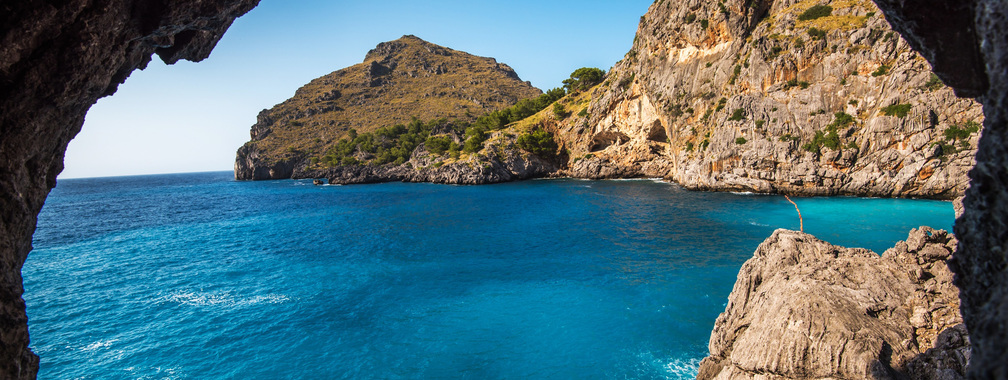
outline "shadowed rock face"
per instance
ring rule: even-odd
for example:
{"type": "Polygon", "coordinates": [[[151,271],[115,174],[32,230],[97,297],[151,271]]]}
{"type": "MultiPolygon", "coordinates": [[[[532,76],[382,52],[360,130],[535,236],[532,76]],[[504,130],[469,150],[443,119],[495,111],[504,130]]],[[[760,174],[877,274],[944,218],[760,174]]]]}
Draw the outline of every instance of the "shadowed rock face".
{"type": "Polygon", "coordinates": [[[21,268],[30,250],[38,213],[63,166],[63,158],[68,142],[80,131],[87,109],[101,97],[111,95],[133,70],[146,67],[154,53],[169,65],[183,59],[197,61],[205,59],[233,20],[258,5],[258,0],[157,0],[62,1],[21,0],[4,2],[0,7],[0,209],[3,213],[0,219],[0,379],[33,379],[38,371],[38,357],[28,349],[29,340],[21,274],[21,268]]]}
{"type": "Polygon", "coordinates": [[[971,182],[963,200],[964,212],[956,221],[955,232],[960,242],[951,266],[955,274],[955,280],[961,291],[961,310],[972,339],[972,357],[968,377],[977,379],[1008,378],[1008,256],[1005,245],[1008,239],[1008,112],[1008,3],[1002,0],[928,1],[875,0],[894,27],[928,58],[938,74],[961,94],[979,94],[985,115],[984,130],[979,142],[975,166],[969,173],[971,182]]]}

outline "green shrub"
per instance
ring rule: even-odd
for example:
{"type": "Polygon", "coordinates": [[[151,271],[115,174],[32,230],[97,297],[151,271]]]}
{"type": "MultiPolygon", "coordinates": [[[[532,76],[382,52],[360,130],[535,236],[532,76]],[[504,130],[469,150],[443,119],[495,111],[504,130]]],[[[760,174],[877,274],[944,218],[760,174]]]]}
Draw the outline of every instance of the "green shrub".
{"type": "Polygon", "coordinates": [[[569,114],[561,103],[555,103],[553,104],[553,108],[552,110],[557,119],[561,119],[566,118],[569,114]]]}
{"type": "Polygon", "coordinates": [[[694,149],[694,145],[693,142],[688,142],[687,141],[685,150],[688,152],[692,151],[694,149]]]}
{"type": "Polygon", "coordinates": [[[756,128],[762,128],[765,122],[765,120],[756,120],[755,123],[756,128]]]}
{"type": "Polygon", "coordinates": [[[696,20],[696,15],[693,13],[688,13],[685,18],[685,22],[687,23],[691,23],[696,20]]]}
{"type": "Polygon", "coordinates": [[[582,67],[571,73],[568,79],[563,80],[563,88],[569,93],[576,93],[601,83],[605,75],[605,71],[595,68],[582,67]]]}
{"type": "Polygon", "coordinates": [[[882,112],[887,116],[895,116],[901,118],[905,118],[911,109],[911,104],[894,104],[889,106],[882,108],[882,112]]]}
{"type": "Polygon", "coordinates": [[[980,124],[973,121],[969,121],[962,127],[955,125],[949,126],[943,133],[946,139],[954,143],[957,140],[965,140],[972,134],[978,132],[980,128],[980,124]]]}
{"type": "Polygon", "coordinates": [[[700,23],[702,29],[707,29],[709,25],[708,19],[702,19],[701,18],[700,23]]]}
{"type": "Polygon", "coordinates": [[[742,68],[741,65],[736,65],[733,70],[733,72],[729,80],[729,84],[734,85],[737,78],[740,74],[742,68]]]}
{"type": "Polygon", "coordinates": [[[810,27],[808,31],[808,35],[813,39],[811,40],[820,40],[825,39],[826,35],[825,31],[814,27],[810,27]]]}
{"type": "Polygon", "coordinates": [[[940,78],[936,74],[932,73],[928,81],[924,84],[924,88],[930,91],[934,91],[944,86],[944,85],[940,78]]]}
{"type": "Polygon", "coordinates": [[[451,138],[447,136],[431,136],[426,139],[425,144],[427,151],[436,155],[440,155],[447,151],[451,147],[453,142],[451,138]]]}
{"type": "Polygon", "coordinates": [[[582,117],[588,117],[589,115],[587,108],[588,107],[584,108],[577,114],[577,116],[582,117]]]}
{"type": "Polygon", "coordinates": [[[547,157],[552,156],[556,153],[558,146],[555,141],[552,133],[546,131],[540,128],[537,128],[533,130],[522,134],[517,138],[516,143],[519,148],[538,156],[547,157]]]}
{"type": "Polygon", "coordinates": [[[700,147],[702,149],[706,149],[709,145],[709,140],[707,139],[705,139],[701,142],[700,147]]]}
{"type": "Polygon", "coordinates": [[[486,132],[482,128],[475,126],[467,128],[465,134],[466,138],[463,149],[466,153],[473,153],[482,150],[483,142],[487,139],[486,132]]]}
{"type": "Polygon", "coordinates": [[[743,137],[738,137],[737,139],[736,137],[735,143],[738,145],[742,145],[746,143],[748,141],[743,137]]]}
{"type": "Polygon", "coordinates": [[[819,4],[821,5],[816,5],[809,8],[798,16],[798,21],[807,21],[829,16],[831,15],[833,8],[827,5],[823,5],[819,4]]]}
{"type": "Polygon", "coordinates": [[[779,46],[773,46],[770,51],[770,54],[768,55],[768,59],[773,59],[779,56],[783,50],[783,48],[779,46]]]}
{"type": "Polygon", "coordinates": [[[835,127],[829,127],[826,132],[821,131],[817,131],[815,136],[812,141],[802,146],[806,151],[819,153],[824,146],[833,150],[835,150],[841,147],[841,141],[835,127]]]}
{"type": "Polygon", "coordinates": [[[734,110],[733,111],[732,116],[727,120],[732,121],[740,121],[744,119],[745,118],[744,114],[744,110],[742,108],[738,108],[734,110]]]}
{"type": "Polygon", "coordinates": [[[473,124],[482,128],[486,131],[492,130],[501,129],[509,124],[526,118],[544,109],[567,94],[563,88],[554,88],[535,98],[523,99],[513,106],[500,110],[490,112],[479,117],[473,124]]]}
{"type": "Polygon", "coordinates": [[[847,127],[855,121],[855,118],[851,115],[844,112],[838,112],[834,114],[835,118],[831,124],[828,127],[836,129],[836,128],[840,128],[847,127]]]}
{"type": "Polygon", "coordinates": [[[887,74],[890,68],[888,65],[881,65],[872,73],[870,74],[874,77],[877,77],[882,76],[887,74]]]}

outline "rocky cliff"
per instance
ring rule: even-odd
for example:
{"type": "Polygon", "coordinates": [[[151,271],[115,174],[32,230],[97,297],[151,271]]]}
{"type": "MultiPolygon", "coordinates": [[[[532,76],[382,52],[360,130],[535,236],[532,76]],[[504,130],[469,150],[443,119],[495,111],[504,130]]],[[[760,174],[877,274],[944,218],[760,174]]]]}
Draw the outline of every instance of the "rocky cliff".
{"type": "Polygon", "coordinates": [[[363,62],[313,80],[297,90],[293,97],[259,114],[250,132],[251,140],[237,151],[235,166],[235,178],[244,180],[276,179],[289,178],[297,172],[304,173],[312,157],[321,157],[341,138],[348,136],[351,130],[355,133],[373,132],[380,128],[406,123],[415,118],[425,121],[439,119],[470,121],[483,114],[510,106],[522,99],[537,96],[542,92],[520,79],[513,69],[491,58],[479,57],[433,44],[413,36],[405,36],[397,40],[382,43],[368,53],[363,62]]]}
{"type": "Polygon", "coordinates": [[[967,182],[966,172],[971,168],[983,117],[980,105],[972,99],[960,99],[931,72],[927,61],[893,30],[876,6],[868,0],[732,0],[714,1],[690,0],[682,1],[656,1],[642,18],[632,49],[608,74],[606,83],[594,93],[587,120],[577,120],[560,135],[573,157],[589,159],[571,163],[570,175],[591,178],[619,175],[642,175],[667,178],[694,190],[739,190],[814,195],[850,194],[895,197],[929,197],[950,199],[961,195],[967,182]]]}
{"type": "Polygon", "coordinates": [[[1008,252],[1004,249],[1008,236],[1008,181],[1008,29],[1008,2],[1000,0],[926,1],[911,3],[894,0],[876,0],[888,19],[933,65],[937,74],[963,96],[978,96],[985,113],[984,130],[978,145],[975,166],[970,172],[970,183],[963,200],[963,214],[956,221],[955,232],[960,242],[951,265],[960,293],[962,315],[971,334],[972,352],[968,377],[975,379],[1008,379],[1008,276],[1008,252]]]}
{"type": "Polygon", "coordinates": [[[758,247],[753,257],[743,265],[725,310],[717,319],[709,344],[710,356],[701,363],[698,379],[809,378],[873,378],[954,379],[963,377],[969,358],[969,338],[959,312],[959,291],[953,284],[948,262],[957,242],[949,233],[924,227],[911,231],[907,239],[880,255],[867,250],[838,247],[796,231],[778,230],[758,247]]]}
{"type": "Polygon", "coordinates": [[[113,0],[71,2],[11,1],[0,4],[0,211],[0,379],[35,379],[39,359],[28,349],[29,337],[20,270],[30,250],[38,213],[63,166],[63,158],[68,142],[80,131],[87,109],[101,97],[111,95],[133,70],[145,67],[155,53],[168,64],[184,59],[197,61],[205,59],[233,20],[257,5],[258,0],[168,0],[164,1],[113,0]]]}

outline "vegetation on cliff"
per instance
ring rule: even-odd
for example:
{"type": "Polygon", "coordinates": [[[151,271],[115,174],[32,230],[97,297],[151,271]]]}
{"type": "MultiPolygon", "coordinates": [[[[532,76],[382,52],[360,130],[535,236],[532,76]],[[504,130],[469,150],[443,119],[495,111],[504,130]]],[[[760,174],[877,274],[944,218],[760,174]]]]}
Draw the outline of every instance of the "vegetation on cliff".
{"type": "Polygon", "coordinates": [[[962,193],[980,133],[970,132],[947,139],[944,132],[982,121],[982,110],[975,100],[958,98],[931,72],[928,63],[895,32],[870,0],[717,1],[656,1],[642,18],[631,51],[609,71],[584,114],[588,120],[568,118],[556,128],[560,144],[571,151],[572,160],[592,154],[590,161],[569,162],[571,176],[595,178],[617,175],[639,175],[669,178],[689,188],[793,193],[821,195],[842,194],[952,198],[962,193]]]}
{"type": "MultiPolygon", "coordinates": [[[[414,36],[404,36],[398,40],[382,43],[368,53],[363,62],[316,79],[297,90],[293,97],[261,113],[251,131],[251,141],[241,148],[236,159],[236,179],[288,178],[293,171],[309,164],[311,157],[317,157],[319,162],[336,147],[341,139],[351,140],[386,127],[385,136],[399,135],[387,133],[397,125],[411,123],[411,119],[428,120],[447,119],[473,123],[479,116],[515,105],[519,100],[537,97],[542,92],[521,79],[511,68],[491,58],[479,57],[426,42],[414,36]],[[360,135],[349,137],[351,129],[360,135]]],[[[391,163],[404,156],[401,151],[412,143],[385,148],[391,163]]]]}

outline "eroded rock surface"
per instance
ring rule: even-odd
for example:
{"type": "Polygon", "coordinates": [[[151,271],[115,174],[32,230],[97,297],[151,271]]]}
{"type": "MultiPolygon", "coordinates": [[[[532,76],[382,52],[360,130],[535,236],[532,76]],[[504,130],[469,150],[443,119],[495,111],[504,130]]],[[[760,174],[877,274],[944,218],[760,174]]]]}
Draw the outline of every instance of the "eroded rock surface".
{"type": "MultiPolygon", "coordinates": [[[[813,195],[851,194],[890,197],[925,197],[952,199],[963,194],[979,135],[975,132],[949,140],[950,131],[976,127],[983,119],[981,107],[975,100],[959,98],[932,74],[927,61],[893,30],[871,1],[725,0],[656,1],[642,18],[633,47],[626,57],[613,67],[601,89],[597,90],[586,120],[575,120],[576,127],[557,131],[574,158],[591,155],[611,172],[625,172],[670,179],[688,188],[703,190],[738,190],[813,195]],[[806,21],[800,17],[805,11],[818,4],[832,6],[831,14],[806,21]]],[[[591,178],[598,176],[597,164],[571,165],[570,175],[591,178]]],[[[976,85],[971,82],[969,93],[975,93],[976,85]]]]}
{"type": "Polygon", "coordinates": [[[155,52],[168,64],[183,59],[198,61],[204,59],[234,20],[258,4],[258,0],[169,0],[163,1],[114,0],[110,1],[5,1],[0,7],[0,208],[3,212],[0,222],[0,379],[32,379],[38,371],[38,357],[28,349],[29,340],[21,274],[21,268],[30,250],[38,213],[63,166],[63,158],[68,142],[80,131],[87,109],[101,97],[111,95],[133,70],[145,67],[155,52]]]}
{"type": "Polygon", "coordinates": [[[960,240],[956,256],[952,263],[956,284],[961,288],[961,306],[963,317],[972,335],[972,357],[968,377],[975,379],[1008,379],[1008,253],[1005,246],[1008,241],[1008,127],[1008,11],[1008,2],[1000,0],[983,0],[906,2],[895,0],[876,0],[896,29],[913,41],[917,49],[924,51],[940,76],[962,93],[971,95],[979,93],[985,115],[984,130],[979,142],[975,166],[970,172],[970,185],[963,200],[963,214],[956,220],[955,231],[960,240]]]}
{"type": "Polygon", "coordinates": [[[959,312],[959,292],[952,282],[952,275],[947,263],[958,241],[944,231],[924,227],[911,231],[907,239],[880,255],[865,249],[838,247],[796,231],[778,230],[758,247],[753,257],[743,265],[724,312],[717,319],[709,344],[710,356],[701,363],[699,379],[812,378],[881,378],[952,379],[962,378],[969,359],[969,339],[959,312]]]}

